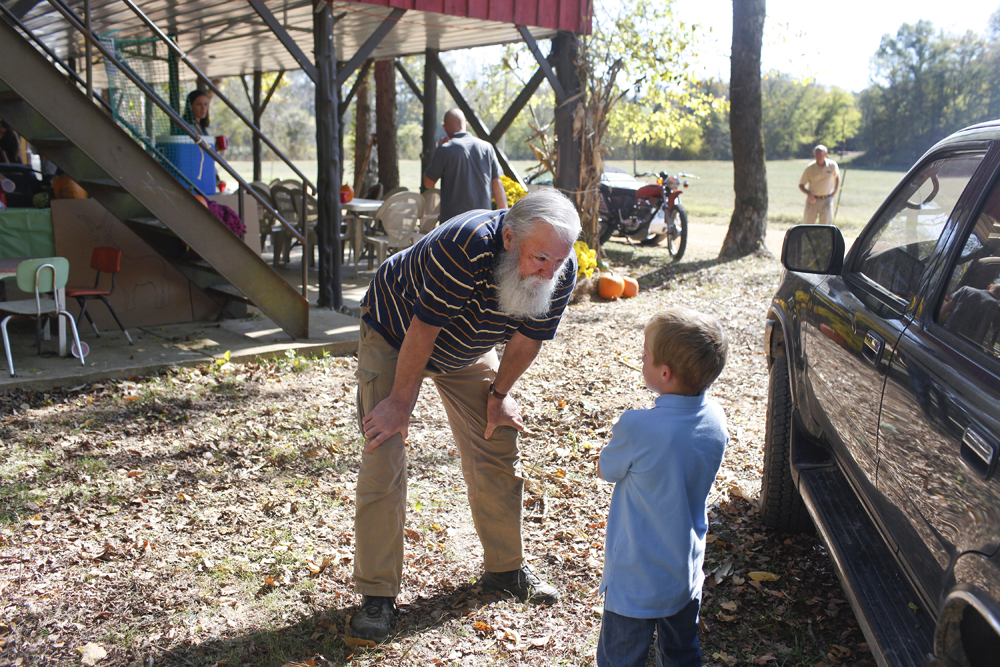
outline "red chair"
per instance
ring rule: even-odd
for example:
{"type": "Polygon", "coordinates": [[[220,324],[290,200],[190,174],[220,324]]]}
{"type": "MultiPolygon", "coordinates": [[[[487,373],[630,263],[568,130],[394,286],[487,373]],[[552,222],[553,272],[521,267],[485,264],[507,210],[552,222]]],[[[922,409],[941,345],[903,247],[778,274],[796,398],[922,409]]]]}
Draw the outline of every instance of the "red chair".
{"type": "Polygon", "coordinates": [[[120,270],[122,254],[119,249],[112,247],[98,247],[92,252],[91,268],[97,271],[94,288],[78,287],[67,287],[65,293],[67,298],[75,298],[82,308],[77,320],[77,325],[85,315],[99,338],[100,333],[86,308],[90,299],[97,298],[104,302],[131,345],[134,342],[107,298],[113,293],[115,286],[115,276],[120,270]],[[102,272],[111,274],[111,287],[107,290],[99,289],[100,279],[102,272]]]}

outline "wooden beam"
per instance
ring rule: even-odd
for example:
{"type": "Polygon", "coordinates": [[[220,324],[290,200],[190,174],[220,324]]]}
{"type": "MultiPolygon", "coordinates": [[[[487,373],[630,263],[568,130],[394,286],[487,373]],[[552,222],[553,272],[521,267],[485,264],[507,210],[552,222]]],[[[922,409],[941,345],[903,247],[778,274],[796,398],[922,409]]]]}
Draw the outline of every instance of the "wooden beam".
{"type": "Polygon", "coordinates": [[[399,19],[405,14],[406,10],[398,7],[393,10],[358,50],[354,55],[337,73],[337,85],[343,85],[353,72],[364,62],[369,59],[372,53],[382,40],[396,25],[399,19]]]}
{"type": "Polygon", "coordinates": [[[539,68],[528,82],[507,111],[494,128],[489,138],[490,142],[496,144],[509,128],[545,78],[544,72],[539,68]]]}
{"type": "Polygon", "coordinates": [[[318,73],[316,67],[309,58],[290,36],[285,28],[276,18],[263,0],[250,0],[249,3],[282,44],[313,82],[317,84],[318,73]]]}
{"type": "Polygon", "coordinates": [[[422,127],[421,176],[420,181],[421,191],[425,190],[423,183],[423,175],[427,172],[432,154],[436,145],[436,134],[438,125],[437,110],[437,76],[433,66],[431,54],[437,52],[432,49],[428,49],[425,54],[424,73],[424,93],[423,104],[422,127]]]}
{"type": "Polygon", "coordinates": [[[419,101],[424,105],[424,99],[422,91],[419,88],[414,80],[399,60],[395,58],[394,63],[396,70],[400,73],[404,80],[409,86],[411,90],[419,101]]]}
{"type": "MultiPolygon", "coordinates": [[[[314,50],[318,76],[316,80],[316,104],[317,186],[317,219],[316,228],[318,244],[318,306],[339,310],[344,306],[341,281],[341,210],[339,194],[342,174],[339,133],[340,123],[336,115],[339,105],[339,89],[334,41],[332,5],[322,0],[317,0],[316,10],[313,14],[314,36],[314,50]]],[[[304,282],[307,275],[307,266],[312,254],[303,218],[303,231],[307,239],[303,244],[302,264],[304,282]]]]}
{"type": "Polygon", "coordinates": [[[286,70],[280,69],[274,82],[270,88],[266,96],[261,104],[261,114],[266,109],[273,95],[276,91],[286,70]]]}
{"type": "Polygon", "coordinates": [[[482,121],[464,98],[451,76],[447,71],[435,52],[428,51],[427,56],[438,76],[464,115],[470,127],[481,139],[490,143],[493,147],[504,173],[510,178],[525,188],[525,183],[510,163],[502,151],[490,139],[490,133],[485,127],[482,121]]]}
{"type": "Polygon", "coordinates": [[[561,103],[567,99],[564,89],[548,61],[542,54],[534,38],[525,26],[519,25],[517,28],[525,42],[531,51],[550,84],[556,96],[558,103],[561,103]]]}

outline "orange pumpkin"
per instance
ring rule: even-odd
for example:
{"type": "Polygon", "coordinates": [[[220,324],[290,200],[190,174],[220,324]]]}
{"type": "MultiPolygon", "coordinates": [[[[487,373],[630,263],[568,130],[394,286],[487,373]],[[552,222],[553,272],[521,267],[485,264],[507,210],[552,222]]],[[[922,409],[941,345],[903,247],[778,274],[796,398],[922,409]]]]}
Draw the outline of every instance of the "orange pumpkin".
{"type": "Polygon", "coordinates": [[[67,174],[61,174],[52,180],[53,196],[57,199],[84,199],[88,198],[88,193],[75,182],[67,174]]]}
{"type": "Polygon", "coordinates": [[[195,197],[202,205],[207,207],[207,203],[206,198],[199,194],[194,194],[195,197]]]}
{"type": "Polygon", "coordinates": [[[354,197],[354,190],[352,186],[346,184],[341,187],[340,191],[341,195],[341,203],[347,203],[351,201],[354,197]]]}
{"type": "Polygon", "coordinates": [[[636,296],[639,290],[639,286],[637,280],[632,277],[624,277],[624,287],[622,296],[625,298],[630,298],[636,296]]]}
{"type": "Polygon", "coordinates": [[[624,290],[625,284],[623,277],[615,274],[607,273],[603,273],[599,280],[598,291],[600,296],[605,299],[614,300],[622,296],[624,290]]]}

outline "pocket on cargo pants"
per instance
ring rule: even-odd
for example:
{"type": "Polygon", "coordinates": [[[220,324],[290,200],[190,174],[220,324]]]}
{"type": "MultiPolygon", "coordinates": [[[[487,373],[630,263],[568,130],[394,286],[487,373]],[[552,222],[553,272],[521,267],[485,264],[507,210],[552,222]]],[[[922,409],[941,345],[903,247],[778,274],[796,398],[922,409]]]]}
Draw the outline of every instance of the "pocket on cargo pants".
{"type": "Polygon", "coordinates": [[[369,413],[381,399],[378,396],[378,379],[380,374],[374,371],[359,369],[355,371],[355,376],[357,380],[357,392],[356,397],[357,419],[359,430],[363,438],[364,432],[362,421],[365,415],[369,413]]]}

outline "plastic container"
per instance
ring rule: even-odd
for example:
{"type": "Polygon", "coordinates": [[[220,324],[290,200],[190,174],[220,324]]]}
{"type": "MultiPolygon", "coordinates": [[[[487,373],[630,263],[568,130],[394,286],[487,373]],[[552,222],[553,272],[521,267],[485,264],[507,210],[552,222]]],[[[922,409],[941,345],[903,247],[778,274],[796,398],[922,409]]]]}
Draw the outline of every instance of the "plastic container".
{"type": "MultiPolygon", "coordinates": [[[[209,153],[198,146],[191,137],[184,135],[166,135],[157,137],[156,142],[157,148],[170,163],[196,186],[202,195],[212,195],[216,193],[216,166],[215,162],[209,153]]],[[[205,140],[213,140],[210,136],[205,140]]]]}

